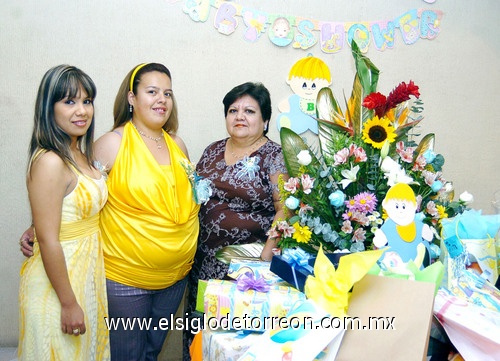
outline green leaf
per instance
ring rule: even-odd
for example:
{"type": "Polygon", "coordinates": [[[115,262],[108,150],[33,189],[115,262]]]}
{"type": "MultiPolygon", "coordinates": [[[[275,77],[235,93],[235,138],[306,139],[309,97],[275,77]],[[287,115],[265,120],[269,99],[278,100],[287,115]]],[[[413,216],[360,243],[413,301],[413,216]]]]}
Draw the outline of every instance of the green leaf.
{"type": "Polygon", "coordinates": [[[415,150],[413,157],[413,163],[418,157],[418,156],[422,155],[428,150],[433,150],[434,148],[435,135],[432,133],[430,133],[425,136],[424,136],[415,150]]]}
{"type": "Polygon", "coordinates": [[[317,96],[316,111],[317,118],[323,119],[334,120],[335,118],[335,114],[342,114],[337,102],[334,97],[331,88],[325,87],[319,91],[317,96]]]}
{"type": "Polygon", "coordinates": [[[371,114],[369,110],[363,107],[362,103],[365,97],[376,91],[379,75],[379,69],[372,63],[370,59],[362,54],[356,42],[352,41],[351,46],[352,54],[355,60],[356,72],[350,101],[352,104],[353,113],[351,119],[355,137],[361,135],[364,122],[368,120],[371,114]]]}
{"type": "Polygon", "coordinates": [[[339,108],[337,103],[330,88],[326,87],[320,90],[317,96],[316,110],[318,121],[318,136],[321,154],[325,157],[333,156],[330,151],[333,137],[335,133],[335,128],[338,127],[335,123],[335,117],[339,112],[339,108]]]}
{"type": "Polygon", "coordinates": [[[308,150],[312,158],[312,165],[318,165],[319,162],[315,155],[311,152],[309,148],[302,138],[292,130],[283,126],[280,130],[280,137],[282,149],[283,154],[288,173],[292,177],[297,177],[301,166],[298,162],[297,155],[303,150],[308,150]]]}
{"type": "Polygon", "coordinates": [[[362,106],[363,94],[362,85],[358,74],[356,74],[353,85],[350,101],[353,105],[352,110],[353,108],[353,114],[350,114],[352,123],[353,133],[354,137],[356,137],[362,133],[363,118],[362,106]]]}
{"type": "Polygon", "coordinates": [[[355,60],[356,69],[363,91],[363,99],[371,93],[376,91],[378,81],[379,73],[379,69],[372,63],[370,59],[362,54],[358,47],[356,42],[352,40],[351,47],[353,56],[355,60]]]}
{"type": "Polygon", "coordinates": [[[220,261],[226,264],[230,264],[232,259],[245,260],[260,260],[260,258],[264,245],[263,243],[250,243],[248,244],[234,245],[230,245],[223,248],[216,253],[216,258],[220,261]]]}

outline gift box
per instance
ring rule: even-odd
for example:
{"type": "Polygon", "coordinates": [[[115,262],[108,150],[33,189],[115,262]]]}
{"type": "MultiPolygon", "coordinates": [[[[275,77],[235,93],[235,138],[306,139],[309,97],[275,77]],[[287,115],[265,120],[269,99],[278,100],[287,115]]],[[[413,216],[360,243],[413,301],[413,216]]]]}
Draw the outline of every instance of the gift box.
{"type": "Polygon", "coordinates": [[[229,265],[227,276],[231,278],[236,280],[243,275],[252,276],[255,278],[261,278],[269,284],[284,283],[284,280],[270,270],[270,262],[248,260],[232,259],[229,265]]]}
{"type": "MultiPolygon", "coordinates": [[[[284,280],[299,290],[303,292],[306,280],[309,275],[312,275],[316,258],[298,250],[293,250],[298,252],[293,253],[273,256],[270,266],[270,270],[284,280]]],[[[325,254],[335,268],[338,266],[340,258],[349,253],[328,253],[330,254],[325,254]]]]}
{"type": "Polygon", "coordinates": [[[263,292],[252,289],[241,291],[238,287],[237,282],[224,280],[209,280],[204,295],[204,311],[207,319],[211,322],[210,327],[218,326],[227,329],[262,331],[269,327],[274,320],[271,318],[284,317],[297,302],[305,300],[305,295],[294,288],[280,285],[267,285],[267,291],[263,292]]]}
{"type": "Polygon", "coordinates": [[[202,333],[202,353],[204,361],[234,361],[241,357],[245,352],[249,348],[257,341],[261,333],[242,331],[216,330],[205,329],[202,333]]]}
{"type": "Polygon", "coordinates": [[[446,289],[440,288],[436,296],[434,303],[434,313],[439,321],[442,325],[454,346],[458,350],[465,360],[474,360],[489,361],[500,360],[500,313],[483,307],[463,299],[454,295],[446,289]]]}
{"type": "Polygon", "coordinates": [[[196,305],[195,310],[202,313],[204,312],[204,295],[207,285],[208,281],[204,280],[199,280],[198,283],[197,294],[196,305]]]}
{"type": "Polygon", "coordinates": [[[275,328],[266,330],[260,337],[256,338],[254,343],[237,361],[273,361],[290,360],[311,361],[313,360],[330,361],[334,359],[346,329],[349,323],[349,319],[345,319],[346,325],[338,327],[325,326],[331,318],[330,314],[320,307],[313,300],[306,300],[295,307],[289,313],[275,328]]]}

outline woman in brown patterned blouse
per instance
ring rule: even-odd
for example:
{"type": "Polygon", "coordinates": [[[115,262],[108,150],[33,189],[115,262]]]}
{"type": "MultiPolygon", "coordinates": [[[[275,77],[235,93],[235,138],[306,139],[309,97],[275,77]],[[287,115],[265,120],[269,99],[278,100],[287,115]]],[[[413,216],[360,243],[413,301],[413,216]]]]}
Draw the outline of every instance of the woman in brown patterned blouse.
{"type": "MultiPolygon", "coordinates": [[[[277,186],[279,174],[287,174],[280,145],[267,138],[267,134],[272,111],[269,91],[262,84],[247,82],[232,89],[223,99],[227,131],[230,137],[211,143],[204,151],[197,165],[197,171],[199,175],[212,181],[213,185],[213,193],[207,203],[200,206],[200,232],[194,264],[189,277],[187,311],[189,315],[195,309],[198,280],[221,279],[227,275],[228,266],[217,260],[214,254],[222,248],[229,245],[259,242],[265,243],[261,258],[265,260],[271,260],[273,254],[271,250],[277,246],[276,241],[268,238],[266,234],[274,220],[284,217],[277,186]]],[[[185,342],[185,359],[190,360],[186,354],[188,342],[185,342]]]]}

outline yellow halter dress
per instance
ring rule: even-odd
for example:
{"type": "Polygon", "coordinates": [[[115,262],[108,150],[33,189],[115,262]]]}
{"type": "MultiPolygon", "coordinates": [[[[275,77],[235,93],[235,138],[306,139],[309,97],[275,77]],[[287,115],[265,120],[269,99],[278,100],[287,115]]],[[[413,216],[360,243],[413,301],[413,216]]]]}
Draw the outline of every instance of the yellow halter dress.
{"type": "Polygon", "coordinates": [[[97,180],[75,171],[78,178],[76,188],[63,199],[60,233],[59,237],[64,254],[70,282],[78,303],[82,307],[85,317],[86,333],[77,337],[63,333],[61,329],[61,308],[59,300],[45,272],[36,237],[34,247],[34,255],[26,260],[21,269],[21,275],[19,299],[20,313],[20,333],[18,351],[18,361],[28,360],[45,361],[51,360],[92,361],[109,360],[109,334],[104,319],[108,314],[102,246],[99,225],[99,214],[107,199],[107,190],[104,176],[97,180]]]}

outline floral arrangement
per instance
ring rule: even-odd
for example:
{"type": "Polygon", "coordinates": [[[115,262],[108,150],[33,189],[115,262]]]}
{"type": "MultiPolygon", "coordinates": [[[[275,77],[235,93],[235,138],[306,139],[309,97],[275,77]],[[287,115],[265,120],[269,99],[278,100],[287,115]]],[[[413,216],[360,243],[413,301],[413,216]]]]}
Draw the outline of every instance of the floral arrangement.
{"type": "Polygon", "coordinates": [[[415,192],[420,217],[434,229],[435,242],[439,243],[440,223],[442,219],[461,213],[470,199],[453,201],[454,192],[452,184],[445,179],[442,173],[444,157],[434,152],[434,133],[423,136],[417,145],[415,139],[420,135],[415,133],[416,127],[422,119],[423,104],[421,100],[418,86],[412,81],[399,83],[387,97],[376,91],[379,71],[368,58],[361,54],[355,42],[351,46],[356,65],[356,71],[352,93],[343,112],[329,87],[321,89],[317,97],[318,150],[308,146],[301,137],[288,128],[280,129],[281,142],[289,179],[280,178],[279,187],[287,218],[275,221],[268,234],[278,239],[280,248],[300,247],[314,255],[322,245],[325,251],[347,250],[353,252],[373,249],[372,241],[375,231],[385,222],[381,203],[391,185],[401,182],[409,184],[415,192]]]}

